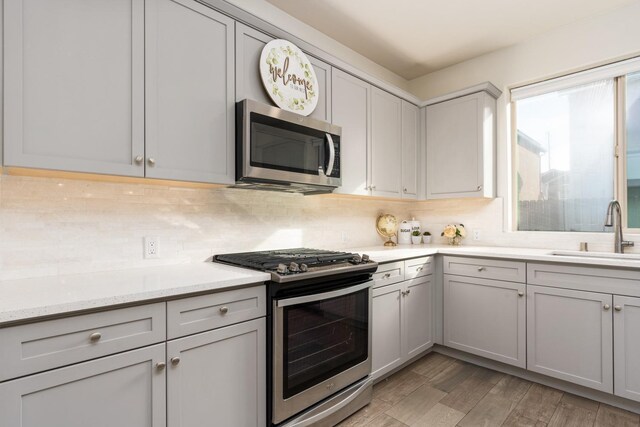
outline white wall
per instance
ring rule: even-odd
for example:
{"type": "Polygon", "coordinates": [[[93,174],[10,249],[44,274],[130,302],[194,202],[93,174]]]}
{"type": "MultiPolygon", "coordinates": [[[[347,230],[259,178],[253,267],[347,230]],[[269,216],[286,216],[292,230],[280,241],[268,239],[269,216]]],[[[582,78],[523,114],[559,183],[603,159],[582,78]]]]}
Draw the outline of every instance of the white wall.
{"type": "MultiPolygon", "coordinates": [[[[549,247],[562,246],[568,249],[576,249],[581,241],[588,241],[608,250],[613,237],[609,234],[521,233],[509,233],[510,199],[510,171],[509,90],[514,87],[607,63],[640,55],[640,1],[611,12],[565,26],[517,45],[478,57],[413,80],[409,82],[409,90],[422,99],[435,97],[489,80],[504,92],[498,101],[497,129],[498,147],[498,199],[492,206],[492,222],[476,223],[476,227],[490,230],[498,235],[485,234],[487,242],[511,245],[531,245],[549,247]],[[495,203],[500,203],[502,210],[501,215],[496,214],[495,203]]],[[[478,218],[472,213],[478,202],[458,201],[455,213],[461,217],[478,218]]],[[[452,205],[447,202],[426,202],[428,210],[422,214],[423,220],[429,221],[429,212],[436,212],[452,205]]],[[[640,235],[633,238],[640,239],[640,235]]]]}

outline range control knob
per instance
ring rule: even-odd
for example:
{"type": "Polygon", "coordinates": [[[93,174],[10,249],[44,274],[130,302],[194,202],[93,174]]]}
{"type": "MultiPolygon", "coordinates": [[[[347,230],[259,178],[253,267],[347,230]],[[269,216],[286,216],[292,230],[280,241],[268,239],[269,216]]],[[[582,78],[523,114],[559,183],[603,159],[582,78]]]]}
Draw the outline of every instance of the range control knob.
{"type": "Polygon", "coordinates": [[[304,264],[300,264],[300,271],[302,272],[306,272],[308,271],[308,267],[307,265],[303,263],[304,264]]]}
{"type": "Polygon", "coordinates": [[[362,262],[362,258],[357,254],[355,254],[352,259],[352,263],[355,264],[360,264],[362,262]]]}
{"type": "Polygon", "coordinates": [[[300,272],[300,270],[299,265],[295,262],[291,262],[289,266],[289,268],[290,272],[295,273],[300,272]]]}
{"type": "Polygon", "coordinates": [[[363,254],[362,257],[362,261],[363,263],[367,263],[371,260],[370,259],[369,255],[365,254],[363,254]]]}
{"type": "Polygon", "coordinates": [[[282,264],[279,264],[276,270],[278,274],[288,274],[288,269],[286,265],[281,263],[282,264]]]}

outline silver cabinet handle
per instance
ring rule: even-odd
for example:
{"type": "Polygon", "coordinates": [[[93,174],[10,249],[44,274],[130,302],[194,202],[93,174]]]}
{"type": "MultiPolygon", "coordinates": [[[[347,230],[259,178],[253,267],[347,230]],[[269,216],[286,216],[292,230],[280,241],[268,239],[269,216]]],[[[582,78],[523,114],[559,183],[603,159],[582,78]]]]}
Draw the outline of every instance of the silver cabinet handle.
{"type": "Polygon", "coordinates": [[[391,273],[386,273],[383,275],[383,279],[384,278],[386,279],[391,277],[391,273]]]}
{"type": "Polygon", "coordinates": [[[477,268],[477,271],[481,272],[486,270],[486,268],[482,266],[481,266],[477,268]]]}
{"type": "Polygon", "coordinates": [[[89,338],[91,342],[96,342],[100,340],[102,336],[100,332],[95,332],[90,335],[89,338]]]}
{"type": "Polygon", "coordinates": [[[614,309],[617,311],[622,311],[622,307],[618,305],[617,305],[613,307],[615,308],[614,309]]]}
{"type": "Polygon", "coordinates": [[[423,267],[419,267],[415,270],[418,272],[419,272],[423,271],[423,267]]]}
{"type": "Polygon", "coordinates": [[[179,364],[180,362],[180,358],[178,357],[174,357],[170,359],[172,365],[175,366],[179,364]]]}
{"type": "Polygon", "coordinates": [[[609,304],[605,304],[603,307],[604,310],[607,311],[610,309],[610,305],[609,304]]]}
{"type": "Polygon", "coordinates": [[[518,294],[519,297],[523,297],[524,296],[524,292],[523,291],[519,291],[518,294]]]}
{"type": "Polygon", "coordinates": [[[148,164],[151,166],[153,166],[157,163],[156,162],[154,158],[149,158],[148,160],[148,164]]]}
{"type": "Polygon", "coordinates": [[[222,315],[227,314],[229,310],[227,306],[224,306],[219,309],[219,310],[222,315]]]}
{"type": "Polygon", "coordinates": [[[155,364],[156,368],[156,369],[160,371],[164,369],[166,367],[166,363],[164,362],[159,362],[155,364]]]}
{"type": "Polygon", "coordinates": [[[139,165],[143,163],[144,157],[141,155],[139,155],[134,158],[135,163],[139,165]]]}

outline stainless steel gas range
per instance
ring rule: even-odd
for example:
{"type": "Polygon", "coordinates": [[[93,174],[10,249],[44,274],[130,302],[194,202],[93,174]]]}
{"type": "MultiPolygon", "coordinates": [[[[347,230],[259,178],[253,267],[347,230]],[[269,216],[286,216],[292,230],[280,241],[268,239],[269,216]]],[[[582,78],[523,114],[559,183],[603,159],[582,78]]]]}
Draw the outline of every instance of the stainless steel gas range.
{"type": "Polygon", "coordinates": [[[332,426],[370,402],[372,389],[371,370],[371,346],[372,274],[378,266],[365,255],[301,248],[296,249],[216,255],[213,261],[270,272],[273,279],[267,284],[268,306],[268,350],[268,402],[269,418],[271,426],[332,426]]]}

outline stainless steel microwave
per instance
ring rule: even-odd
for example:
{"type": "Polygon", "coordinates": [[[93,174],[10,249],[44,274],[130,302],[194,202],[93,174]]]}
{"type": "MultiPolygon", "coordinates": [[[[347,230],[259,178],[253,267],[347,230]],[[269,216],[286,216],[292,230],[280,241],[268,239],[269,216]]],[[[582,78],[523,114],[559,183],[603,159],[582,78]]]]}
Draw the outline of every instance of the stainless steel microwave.
{"type": "Polygon", "coordinates": [[[245,100],[237,103],[236,114],[236,187],[250,188],[311,194],[329,193],[341,185],[341,163],[340,159],[341,127],[319,120],[303,116],[251,100],[245,100]]]}

